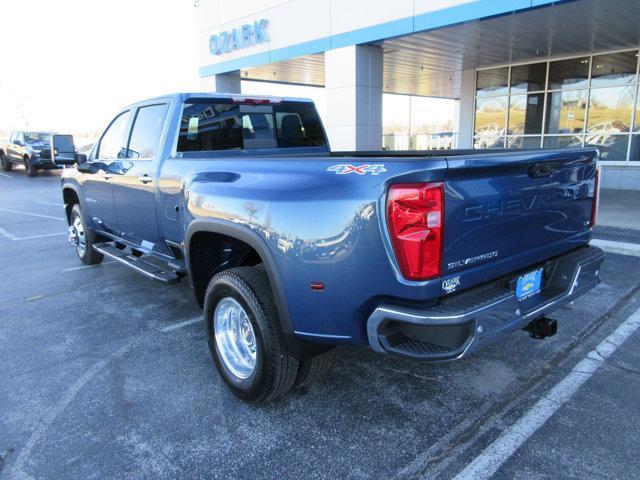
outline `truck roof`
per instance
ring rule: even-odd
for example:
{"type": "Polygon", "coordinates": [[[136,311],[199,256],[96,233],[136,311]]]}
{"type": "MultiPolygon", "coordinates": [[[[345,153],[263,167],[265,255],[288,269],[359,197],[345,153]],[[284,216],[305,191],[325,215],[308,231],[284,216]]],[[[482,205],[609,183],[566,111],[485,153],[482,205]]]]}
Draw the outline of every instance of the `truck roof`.
{"type": "Polygon", "coordinates": [[[295,102],[302,102],[313,103],[313,100],[309,98],[291,97],[287,97],[268,95],[261,95],[234,93],[202,92],[179,92],[157,96],[138,101],[126,106],[125,108],[155,100],[159,100],[171,98],[177,101],[182,102],[190,98],[202,98],[221,99],[242,98],[251,99],[253,98],[269,100],[295,102]]]}

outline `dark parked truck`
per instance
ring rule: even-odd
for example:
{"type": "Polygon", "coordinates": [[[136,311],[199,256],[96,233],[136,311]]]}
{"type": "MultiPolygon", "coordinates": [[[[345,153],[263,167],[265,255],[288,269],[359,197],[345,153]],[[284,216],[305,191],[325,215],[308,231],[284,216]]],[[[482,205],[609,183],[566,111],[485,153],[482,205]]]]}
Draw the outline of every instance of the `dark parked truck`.
{"type": "Polygon", "coordinates": [[[24,165],[29,177],[36,177],[38,170],[47,170],[59,168],[52,160],[51,153],[51,138],[54,133],[49,132],[14,131],[7,143],[0,143],[0,165],[3,171],[11,171],[14,165],[24,165]]]}
{"type": "Polygon", "coordinates": [[[554,335],[556,324],[548,315],[596,286],[604,252],[589,244],[597,206],[597,151],[592,149],[405,152],[331,152],[314,105],[307,100],[204,94],[197,93],[155,98],[120,110],[88,156],[76,155],[77,169],[66,169],[62,183],[71,240],[84,264],[95,264],[109,256],[160,282],[171,283],[188,276],[204,313],[210,351],[219,373],[234,393],[246,400],[264,401],[313,382],[327,369],[334,345],[367,345],[377,351],[425,361],[447,361],[462,358],[516,330],[527,330],[533,338],[554,335]]]}

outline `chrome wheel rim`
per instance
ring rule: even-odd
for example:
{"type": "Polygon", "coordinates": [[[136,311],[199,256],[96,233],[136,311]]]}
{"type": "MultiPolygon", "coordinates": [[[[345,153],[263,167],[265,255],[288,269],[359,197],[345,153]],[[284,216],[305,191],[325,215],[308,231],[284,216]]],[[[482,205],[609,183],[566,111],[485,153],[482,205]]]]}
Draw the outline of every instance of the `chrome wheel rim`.
{"type": "Polygon", "coordinates": [[[83,257],[86,251],[86,239],[84,229],[81,220],[79,216],[74,216],[73,223],[70,229],[70,233],[69,237],[71,242],[76,245],[76,249],[79,256],[83,257]]]}
{"type": "Polygon", "coordinates": [[[256,366],[256,338],[252,324],[244,308],[234,299],[230,297],[224,297],[217,305],[214,312],[214,327],[215,339],[219,354],[226,367],[239,379],[246,379],[252,375],[256,366]]]}

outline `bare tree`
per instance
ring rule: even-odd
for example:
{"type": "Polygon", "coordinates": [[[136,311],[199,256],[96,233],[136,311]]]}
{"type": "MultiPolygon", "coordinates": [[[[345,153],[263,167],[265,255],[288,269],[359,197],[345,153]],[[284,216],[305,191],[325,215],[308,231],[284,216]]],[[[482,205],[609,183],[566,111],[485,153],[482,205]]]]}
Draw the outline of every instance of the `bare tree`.
{"type": "Polygon", "coordinates": [[[261,208],[254,202],[249,201],[244,204],[244,208],[247,212],[251,220],[255,220],[256,213],[260,211],[261,208]]]}

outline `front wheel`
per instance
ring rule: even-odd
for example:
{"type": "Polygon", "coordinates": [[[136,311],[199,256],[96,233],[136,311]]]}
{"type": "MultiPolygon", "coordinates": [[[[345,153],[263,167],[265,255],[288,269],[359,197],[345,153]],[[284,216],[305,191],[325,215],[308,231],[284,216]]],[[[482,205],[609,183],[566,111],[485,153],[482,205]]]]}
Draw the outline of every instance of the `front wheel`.
{"type": "Polygon", "coordinates": [[[8,172],[12,170],[13,165],[6,156],[7,155],[1,154],[0,157],[0,164],[3,171],[8,172]]]}
{"type": "Polygon", "coordinates": [[[276,307],[267,276],[262,267],[240,267],[224,271],[214,276],[209,283],[205,296],[204,312],[209,350],[220,375],[232,392],[243,400],[255,402],[264,402],[284,395],[294,384],[298,370],[298,361],[288,354],[281,328],[276,307]]]}
{"type": "Polygon", "coordinates": [[[28,177],[36,177],[37,175],[37,171],[36,167],[32,165],[32,164],[28,158],[24,158],[24,165],[27,172],[28,177]]]}
{"type": "Polygon", "coordinates": [[[72,207],[70,218],[69,235],[69,240],[76,248],[76,252],[81,261],[88,265],[93,265],[101,263],[103,259],[103,255],[95,250],[93,247],[95,236],[91,230],[87,229],[81,207],[77,204],[72,207]]]}

